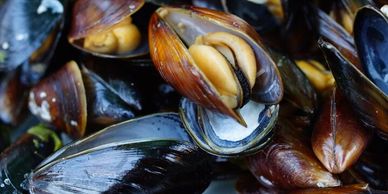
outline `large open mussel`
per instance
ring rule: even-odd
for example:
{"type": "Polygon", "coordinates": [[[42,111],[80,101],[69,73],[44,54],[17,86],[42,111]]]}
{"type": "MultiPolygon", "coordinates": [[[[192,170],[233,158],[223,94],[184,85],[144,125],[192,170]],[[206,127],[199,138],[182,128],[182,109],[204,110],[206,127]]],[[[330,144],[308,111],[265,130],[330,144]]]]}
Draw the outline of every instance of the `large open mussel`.
{"type": "Polygon", "coordinates": [[[203,191],[208,185],[210,181],[212,158],[193,144],[189,136],[185,131],[178,115],[174,113],[163,113],[148,116],[117,124],[100,131],[82,140],[73,143],[61,149],[41,163],[37,169],[32,173],[29,179],[29,193],[152,193],[198,193],[203,191]]]}
{"type": "Polygon", "coordinates": [[[221,155],[231,155],[239,153],[268,141],[270,132],[277,117],[278,106],[276,105],[281,99],[283,95],[283,86],[276,66],[254,29],[244,21],[232,15],[217,11],[202,8],[192,7],[188,9],[162,7],[157,10],[151,18],[149,26],[149,40],[151,55],[156,67],[164,79],[178,90],[181,94],[189,99],[181,102],[181,115],[188,129],[193,136],[208,152],[221,155]]]}

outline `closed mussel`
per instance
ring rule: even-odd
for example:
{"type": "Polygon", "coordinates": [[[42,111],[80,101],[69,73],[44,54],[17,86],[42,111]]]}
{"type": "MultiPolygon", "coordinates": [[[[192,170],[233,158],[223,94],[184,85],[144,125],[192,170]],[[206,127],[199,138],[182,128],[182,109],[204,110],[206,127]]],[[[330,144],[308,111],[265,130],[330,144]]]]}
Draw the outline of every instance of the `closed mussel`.
{"type": "Polygon", "coordinates": [[[174,113],[163,113],[144,117],[114,125],[63,148],[41,163],[39,167],[31,174],[29,182],[29,193],[64,193],[68,192],[85,193],[200,193],[207,187],[210,181],[211,165],[211,157],[191,143],[190,138],[185,131],[178,115],[174,113]]]}
{"type": "Polygon", "coordinates": [[[275,64],[254,29],[241,19],[233,15],[203,8],[192,7],[188,9],[161,7],[152,15],[149,25],[149,40],[151,56],[157,69],[164,79],[186,98],[181,103],[181,115],[189,132],[201,147],[211,153],[219,155],[234,155],[249,149],[261,142],[266,142],[277,115],[278,108],[277,104],[283,96],[283,88],[279,74],[275,64]]]}

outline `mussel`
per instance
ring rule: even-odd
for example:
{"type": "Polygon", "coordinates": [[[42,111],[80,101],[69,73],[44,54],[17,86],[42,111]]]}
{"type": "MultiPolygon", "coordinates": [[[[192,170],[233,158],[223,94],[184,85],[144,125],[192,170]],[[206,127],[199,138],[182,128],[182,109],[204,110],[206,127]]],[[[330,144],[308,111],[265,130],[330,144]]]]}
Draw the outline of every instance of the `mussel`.
{"type": "Polygon", "coordinates": [[[20,67],[15,70],[10,72],[4,73],[0,73],[0,82],[1,80],[0,87],[0,122],[13,125],[19,124],[18,123],[23,120],[26,114],[27,110],[28,90],[30,87],[23,83],[20,78],[21,72],[20,67]]]}
{"type": "MultiPolygon", "coordinates": [[[[139,21],[136,21],[137,17],[133,17],[133,14],[137,14],[144,4],[144,0],[134,0],[130,1],[124,0],[80,0],[75,2],[73,9],[72,22],[70,32],[68,36],[68,40],[72,45],[81,50],[96,56],[107,58],[119,58],[124,59],[147,54],[148,50],[147,38],[143,32],[145,32],[146,25],[145,25],[139,21]]],[[[139,18],[144,18],[144,16],[140,16],[139,18]]]]}
{"type": "Polygon", "coordinates": [[[27,179],[30,172],[47,157],[62,146],[61,140],[58,137],[53,131],[47,128],[42,125],[38,125],[31,128],[9,147],[2,152],[0,156],[0,192],[5,194],[21,193],[27,191],[27,179]]]}
{"type": "Polygon", "coordinates": [[[133,118],[139,114],[143,107],[141,95],[136,85],[131,81],[131,77],[126,79],[122,77],[113,70],[101,72],[96,72],[83,66],[80,68],[73,60],[62,67],[55,73],[41,81],[30,91],[29,104],[30,111],[44,122],[53,125],[56,129],[64,131],[72,137],[77,138],[84,136],[87,127],[91,128],[95,127],[100,129],[118,122],[133,118]]]}
{"type": "Polygon", "coordinates": [[[43,76],[57,44],[63,27],[64,17],[64,12],[67,0],[8,0],[0,2],[0,11],[1,15],[0,20],[0,71],[8,71],[13,70],[17,67],[22,65],[25,84],[31,84],[35,83],[43,76]]]}
{"type": "Polygon", "coordinates": [[[61,149],[41,163],[29,177],[29,193],[66,193],[70,192],[87,193],[200,193],[207,187],[210,181],[212,158],[192,144],[190,138],[184,129],[177,113],[160,113],[124,122],[107,128],[84,139],[71,144],[61,149]]]}
{"type": "Polygon", "coordinates": [[[261,42],[258,34],[247,23],[233,15],[203,8],[193,7],[186,9],[166,7],[161,7],[152,15],[149,25],[149,40],[151,56],[157,69],[164,79],[189,100],[183,99],[181,105],[181,115],[192,136],[198,141],[209,140],[208,142],[202,142],[202,148],[207,147],[206,151],[216,154],[233,155],[253,147],[261,142],[268,142],[271,129],[277,117],[278,103],[283,95],[283,86],[276,66],[267,50],[261,42]]]}
{"type": "Polygon", "coordinates": [[[293,189],[298,188],[325,187],[330,187],[339,186],[341,183],[339,179],[325,169],[317,159],[309,146],[308,138],[301,133],[287,125],[282,124],[276,127],[275,132],[275,136],[270,144],[262,150],[255,154],[246,158],[247,165],[249,169],[259,182],[266,187],[271,188],[293,189]]]}
{"type": "Polygon", "coordinates": [[[64,131],[73,137],[78,138],[82,137],[85,133],[87,114],[86,94],[81,72],[77,64],[73,60],[64,66],[55,73],[41,81],[30,91],[29,98],[29,108],[31,112],[44,122],[50,123],[57,128],[64,131]]]}
{"type": "Polygon", "coordinates": [[[372,134],[370,130],[365,129],[351,109],[345,97],[335,88],[334,88],[330,96],[324,104],[318,119],[315,124],[312,136],[312,147],[315,154],[324,166],[332,173],[341,173],[354,164],[359,158],[365,149],[372,134]]]}
{"type": "Polygon", "coordinates": [[[384,37],[387,33],[388,25],[386,16],[375,8],[368,6],[360,10],[356,16],[354,32],[358,55],[364,68],[359,68],[356,67],[347,56],[334,47],[333,45],[322,40],[320,41],[320,45],[323,52],[337,82],[338,86],[352,105],[354,111],[365,125],[371,128],[377,128],[382,135],[388,134],[388,120],[386,119],[388,114],[388,97],[384,88],[388,85],[384,80],[387,75],[386,73],[387,57],[383,52],[388,45],[388,41],[384,37]],[[367,72],[365,75],[362,71],[363,69],[367,72]],[[368,78],[367,75],[374,76],[368,78]]]}

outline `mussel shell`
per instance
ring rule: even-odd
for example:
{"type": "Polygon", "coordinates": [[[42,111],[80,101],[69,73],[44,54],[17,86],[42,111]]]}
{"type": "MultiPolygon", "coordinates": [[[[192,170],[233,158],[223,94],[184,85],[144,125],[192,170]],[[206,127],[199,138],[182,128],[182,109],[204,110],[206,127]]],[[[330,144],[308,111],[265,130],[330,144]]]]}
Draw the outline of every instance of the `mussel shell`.
{"type": "Polygon", "coordinates": [[[276,27],[277,22],[273,15],[271,13],[265,5],[265,4],[256,3],[253,1],[242,1],[226,0],[225,3],[225,11],[229,12],[239,17],[249,23],[261,36],[263,31],[264,32],[269,29],[272,29],[275,24],[276,27]]]}
{"type": "Polygon", "coordinates": [[[300,68],[289,58],[273,52],[274,59],[277,64],[282,79],[287,80],[284,84],[284,99],[302,111],[307,114],[312,115],[316,112],[318,105],[317,93],[312,86],[310,82],[300,68]]]}
{"type": "Polygon", "coordinates": [[[276,188],[291,189],[300,188],[323,187],[331,187],[338,186],[342,183],[337,178],[325,169],[315,156],[310,147],[309,138],[299,131],[285,123],[281,121],[279,126],[278,124],[274,130],[275,134],[272,141],[263,149],[253,155],[246,158],[248,168],[258,181],[265,186],[269,188],[276,188]]]}
{"type": "Polygon", "coordinates": [[[279,105],[266,105],[257,103],[253,101],[249,101],[239,112],[247,123],[247,128],[241,125],[233,119],[214,111],[202,107],[185,98],[181,102],[180,109],[180,114],[187,131],[192,137],[200,148],[211,154],[227,157],[235,157],[254,153],[268,143],[272,136],[272,129],[277,119],[279,109],[279,105]]]}
{"type": "Polygon", "coordinates": [[[111,126],[93,135],[65,147],[44,161],[32,174],[29,181],[29,192],[34,193],[55,193],[68,192],[91,193],[126,193],[137,192],[146,193],[150,192],[157,193],[202,192],[210,182],[210,157],[190,143],[190,138],[185,132],[178,115],[173,113],[165,113],[152,115],[111,126]]]}
{"type": "Polygon", "coordinates": [[[359,117],[363,123],[372,128],[378,128],[383,135],[388,133],[388,111],[388,97],[384,93],[347,59],[331,44],[321,40],[319,42],[322,51],[324,52],[326,60],[331,70],[336,81],[337,85],[344,95],[350,102],[354,111],[359,117]]]}
{"type": "Polygon", "coordinates": [[[336,22],[328,15],[324,12],[320,10],[317,10],[318,17],[320,25],[319,26],[319,32],[322,39],[334,45],[347,59],[359,69],[362,69],[361,63],[359,58],[357,52],[353,37],[341,26],[336,22]]]}
{"type": "Polygon", "coordinates": [[[31,89],[29,99],[29,108],[32,113],[44,122],[51,124],[59,130],[63,130],[71,136],[75,138],[79,138],[83,136],[85,132],[87,114],[86,95],[84,85],[82,78],[81,72],[77,64],[73,60],[65,65],[55,73],[40,81],[36,86],[31,89]]]}
{"type": "MultiPolygon", "coordinates": [[[[104,58],[113,58],[124,59],[144,55],[148,53],[147,37],[146,33],[142,33],[141,42],[137,49],[132,51],[120,54],[105,54],[99,53],[85,49],[82,44],[84,38],[88,35],[102,32],[137,12],[144,6],[144,0],[102,0],[104,1],[96,0],[78,0],[74,5],[73,10],[72,23],[68,38],[69,41],[72,45],[81,50],[92,55],[104,58]]],[[[137,23],[137,19],[141,20],[145,18],[133,18],[133,22],[141,29],[138,29],[142,32],[146,32],[144,23],[137,23]]]]}
{"type": "MultiPolygon", "coordinates": [[[[61,25],[60,22],[62,21],[64,9],[63,4],[68,0],[6,0],[0,2],[0,56],[0,71],[8,71],[15,68],[28,60],[32,53],[40,47],[49,35],[53,32],[55,28],[61,25]]],[[[57,34],[56,43],[59,37],[57,34]]],[[[51,49],[52,52],[55,49],[51,49]]]]}
{"type": "Polygon", "coordinates": [[[257,64],[260,73],[252,90],[252,99],[259,102],[270,104],[276,104],[281,100],[283,93],[283,89],[280,77],[276,66],[262,44],[258,35],[252,27],[242,20],[230,14],[203,8],[193,7],[189,9],[184,9],[164,7],[158,10],[151,18],[149,26],[149,38],[151,55],[156,67],[164,79],[178,90],[181,94],[204,107],[210,109],[217,110],[223,113],[237,118],[236,114],[221,101],[214,87],[206,78],[200,70],[195,66],[186,46],[193,43],[197,35],[202,35],[211,32],[228,32],[244,39],[250,44],[256,56],[257,64]],[[184,31],[178,30],[180,25],[184,26],[184,31]],[[167,14],[162,17],[158,12],[167,14]]]}
{"type": "Polygon", "coordinates": [[[317,9],[314,8],[314,6],[310,0],[301,0],[297,1],[289,0],[282,0],[282,6],[284,10],[285,16],[284,26],[285,29],[283,35],[286,42],[285,46],[290,54],[297,58],[310,56],[317,48],[316,42],[319,36],[319,25],[317,13],[317,9]]]}
{"type": "Polygon", "coordinates": [[[291,194],[338,194],[370,194],[374,193],[375,194],[382,193],[380,194],[384,193],[382,192],[375,191],[368,186],[369,185],[365,183],[363,184],[357,184],[341,186],[337,187],[327,188],[317,188],[305,189],[295,190],[288,193],[291,194]]]}
{"type": "Polygon", "coordinates": [[[372,133],[372,131],[365,128],[354,113],[346,99],[335,87],[329,98],[327,98],[323,106],[320,114],[315,124],[311,140],[312,147],[315,154],[324,166],[332,173],[339,174],[350,168],[358,160],[365,149],[368,143],[372,133]]]}
{"type": "Polygon", "coordinates": [[[133,83],[118,79],[113,78],[109,78],[105,81],[101,76],[85,67],[82,67],[82,74],[87,96],[88,112],[88,123],[98,124],[107,126],[116,123],[133,118],[137,115],[142,108],[140,101],[141,97],[138,88],[135,87],[133,83]]]}
{"type": "Polygon", "coordinates": [[[226,12],[229,12],[237,16],[246,21],[259,33],[263,40],[269,47],[274,48],[278,50],[282,50],[284,45],[280,37],[281,35],[281,26],[274,15],[271,12],[268,7],[264,4],[251,1],[245,1],[225,0],[224,8],[226,12]]]}
{"type": "Polygon", "coordinates": [[[357,46],[357,50],[366,74],[385,94],[387,97],[388,93],[388,55],[385,53],[388,49],[388,18],[382,12],[375,8],[371,6],[366,6],[358,11],[356,17],[354,25],[354,34],[355,42],[357,46]]]}
{"type": "Polygon", "coordinates": [[[54,132],[42,126],[35,126],[16,140],[13,144],[3,151],[0,156],[0,192],[4,194],[8,194],[21,193],[27,190],[26,183],[29,173],[40,163],[57,149],[61,146],[61,142],[54,132]]]}
{"type": "Polygon", "coordinates": [[[24,117],[27,110],[28,90],[30,88],[23,84],[20,79],[20,68],[16,69],[16,70],[2,74],[0,80],[0,119],[2,123],[8,124],[17,125],[24,117]]]}

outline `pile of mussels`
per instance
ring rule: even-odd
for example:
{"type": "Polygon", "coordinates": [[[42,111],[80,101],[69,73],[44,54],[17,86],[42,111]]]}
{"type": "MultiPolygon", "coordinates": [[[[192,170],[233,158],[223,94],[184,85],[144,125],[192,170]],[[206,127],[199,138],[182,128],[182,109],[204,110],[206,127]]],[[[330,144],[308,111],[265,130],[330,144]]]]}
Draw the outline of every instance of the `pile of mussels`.
{"type": "Polygon", "coordinates": [[[0,0],[0,152],[0,193],[56,193],[203,193],[212,181],[235,180],[234,190],[240,193],[388,193],[388,6],[385,0],[154,0],[0,0]]]}

